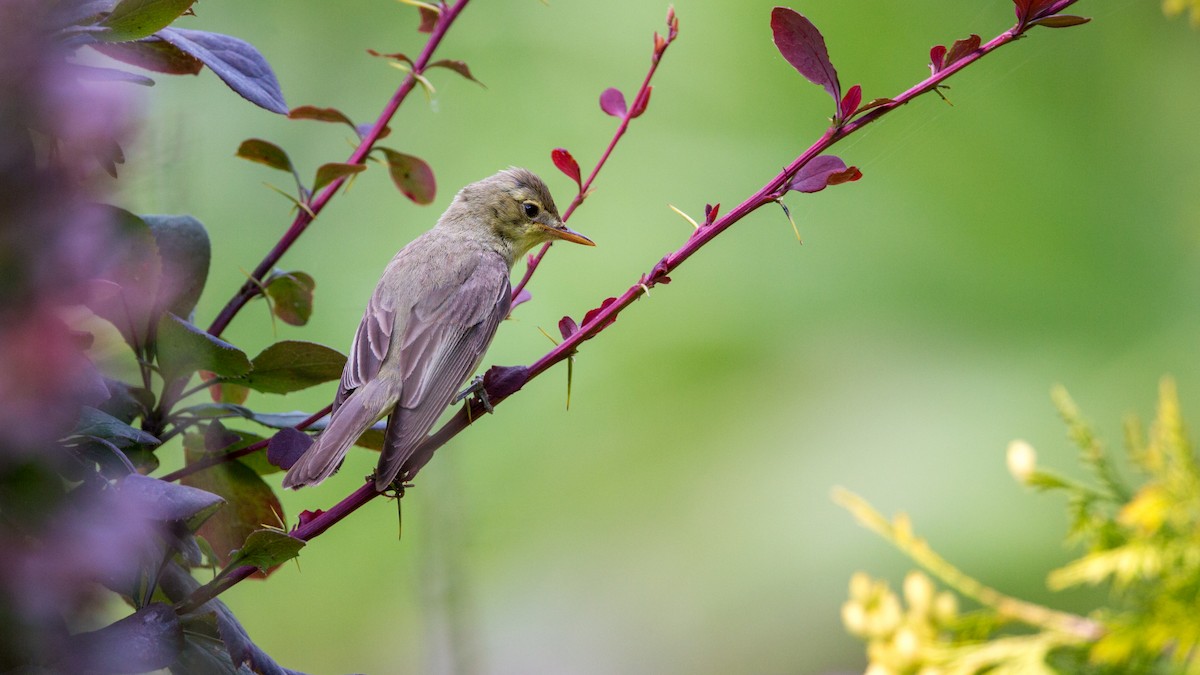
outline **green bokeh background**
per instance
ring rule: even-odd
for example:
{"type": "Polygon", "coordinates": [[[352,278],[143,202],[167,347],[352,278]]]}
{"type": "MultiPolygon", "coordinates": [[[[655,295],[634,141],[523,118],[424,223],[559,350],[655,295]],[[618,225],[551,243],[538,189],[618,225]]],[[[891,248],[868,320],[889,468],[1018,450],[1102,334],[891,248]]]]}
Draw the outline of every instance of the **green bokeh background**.
{"type": "MultiPolygon", "coordinates": [[[[924,96],[834,150],[865,173],[861,182],[787,199],[805,241],[800,246],[779,209],[764,209],[738,224],[628,311],[577,356],[571,410],[564,410],[566,368],[546,374],[439,453],[404,501],[401,540],[394,505],[380,499],[321,537],[267,582],[244,582],[225,596],[256,641],[285,665],[316,673],[818,673],[862,669],[863,646],[843,632],[838,615],[850,573],[861,569],[898,583],[910,564],[829,500],[832,486],[847,486],[889,513],[906,510],[933,546],[964,570],[1003,591],[1072,611],[1089,611],[1098,596],[1048,593],[1044,574],[1069,559],[1062,500],[1023,490],[1004,470],[1004,447],[1016,436],[1031,441],[1046,464],[1080,474],[1047,395],[1053,383],[1065,384],[1115,448],[1123,414],[1151,415],[1157,379],[1172,373],[1193,421],[1200,412],[1199,314],[1200,200],[1200,34],[1163,17],[1156,1],[1077,4],[1094,22],[1071,30],[1040,29],[951,79],[950,102],[924,96]]],[[[438,56],[466,60],[486,88],[437,70],[432,103],[415,94],[400,111],[386,144],[431,162],[440,192],[430,208],[407,203],[377,166],[337,197],[281,264],[317,278],[314,319],[303,329],[272,323],[261,300],[247,307],[224,336],[253,354],[279,338],[320,341],[345,350],[378,274],[396,249],[432,224],[457,187],[513,164],[542,173],[565,207],[573,185],[548,160],[551,148],[564,146],[590,168],[616,125],[596,104],[605,86],[633,92],[648,67],[652,31],[663,29],[665,2],[474,1],[445,40],[438,56]]],[[[535,298],[504,325],[485,363],[529,363],[546,351],[560,316],[576,316],[628,287],[692,231],[666,204],[700,217],[707,201],[734,206],[820,135],[833,105],[780,58],[770,40],[770,2],[676,1],[682,32],[662,63],[648,113],[636,121],[571,225],[598,241],[597,249],[557,246],[531,286],[535,298]]],[[[211,229],[215,259],[196,321],[205,326],[289,223],[289,204],[261,184],[290,185],[288,177],[232,156],[242,138],[260,137],[284,146],[305,175],[351,150],[343,127],[275,117],[240,101],[208,71],[196,78],[166,78],[146,94],[145,125],[122,178],[125,204],[140,212],[191,212],[211,229]]],[[[235,34],[255,44],[273,64],[290,105],[337,106],[362,123],[374,118],[402,75],[363,50],[419,52],[415,9],[389,0],[314,3],[206,1],[178,26],[235,34]]],[[[928,48],[975,32],[987,39],[1012,24],[1009,2],[814,0],[795,6],[821,28],[845,86],[861,82],[867,99],[895,94],[926,76],[928,48]]],[[[323,486],[283,496],[287,517],[335,503],[370,471],[375,455],[360,450],[323,486]]],[[[267,410],[315,410],[334,394],[332,385],[285,397],[257,396],[250,403],[267,410]]]]}

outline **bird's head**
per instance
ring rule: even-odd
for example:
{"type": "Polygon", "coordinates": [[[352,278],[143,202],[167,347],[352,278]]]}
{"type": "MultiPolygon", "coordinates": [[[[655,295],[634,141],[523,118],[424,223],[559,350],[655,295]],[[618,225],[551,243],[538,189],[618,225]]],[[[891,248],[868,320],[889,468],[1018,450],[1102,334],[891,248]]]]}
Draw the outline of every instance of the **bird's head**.
{"type": "Polygon", "coordinates": [[[463,188],[455,199],[481,218],[495,235],[512,249],[514,260],[539,244],[558,239],[590,246],[595,246],[589,238],[568,228],[563,224],[548,188],[536,174],[522,168],[510,168],[463,188]]]}

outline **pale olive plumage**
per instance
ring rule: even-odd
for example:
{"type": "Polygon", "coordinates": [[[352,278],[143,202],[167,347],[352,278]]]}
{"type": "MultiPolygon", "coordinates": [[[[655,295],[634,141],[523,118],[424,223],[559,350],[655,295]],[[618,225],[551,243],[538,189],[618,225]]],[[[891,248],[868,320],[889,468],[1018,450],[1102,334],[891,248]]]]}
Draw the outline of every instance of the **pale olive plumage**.
{"type": "Polygon", "coordinates": [[[319,483],[336,471],[350,446],[370,425],[390,414],[375,480],[376,489],[383,490],[398,477],[410,456],[480,362],[499,325],[510,309],[510,273],[514,263],[534,246],[556,238],[592,246],[592,241],[564,227],[546,185],[533,173],[515,167],[463,188],[434,227],[400,250],[387,267],[370,300],[354,338],[326,430],[286,474],[282,485],[293,488],[319,483]]]}

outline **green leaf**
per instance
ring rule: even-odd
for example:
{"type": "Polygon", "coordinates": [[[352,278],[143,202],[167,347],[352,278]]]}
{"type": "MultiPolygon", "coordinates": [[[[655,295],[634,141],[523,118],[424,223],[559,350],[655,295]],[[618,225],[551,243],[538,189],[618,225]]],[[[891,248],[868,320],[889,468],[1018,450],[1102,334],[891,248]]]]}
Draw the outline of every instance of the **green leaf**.
{"type": "Polygon", "coordinates": [[[306,273],[297,271],[285,272],[276,271],[265,283],[266,292],[273,304],[273,312],[283,321],[291,325],[302,326],[307,323],[312,313],[313,295],[315,280],[306,273]]]}
{"type": "Polygon", "coordinates": [[[181,376],[189,375],[200,369],[207,370],[224,377],[239,377],[249,372],[252,366],[244,352],[230,344],[204,331],[192,324],[172,314],[167,314],[159,321],[157,347],[158,363],[162,376],[169,381],[181,376]]]}
{"type": "Polygon", "coordinates": [[[390,175],[397,188],[407,197],[415,203],[425,205],[432,203],[436,194],[436,183],[433,172],[427,163],[416,157],[408,155],[383,147],[376,148],[385,154],[390,175]]]}
{"type": "Polygon", "coordinates": [[[320,166],[317,170],[312,188],[314,193],[337,179],[359,173],[365,170],[366,166],[362,164],[336,163],[327,163],[320,166]]]}
{"type": "Polygon", "coordinates": [[[237,151],[236,156],[271,167],[278,170],[290,173],[294,172],[293,164],[285,151],[277,145],[261,139],[247,139],[241,143],[237,151]]]}
{"type": "Polygon", "coordinates": [[[142,219],[148,226],[155,239],[163,267],[157,294],[157,304],[159,308],[182,317],[190,316],[204,288],[208,275],[211,256],[211,247],[208,235],[203,225],[190,215],[141,215],[142,219]]]}
{"type": "Polygon", "coordinates": [[[201,61],[211,69],[234,91],[252,103],[269,111],[284,115],[288,114],[288,108],[277,80],[265,58],[249,43],[230,36],[202,31],[173,28],[163,28],[157,35],[201,61]]]}
{"type": "Polygon", "coordinates": [[[133,445],[156,446],[160,444],[159,439],[144,431],[135,428],[111,415],[91,407],[85,407],[81,410],[80,419],[71,435],[90,436],[108,441],[119,447],[127,447],[133,445]]]}
{"type": "Polygon", "coordinates": [[[301,341],[282,341],[268,347],[251,361],[253,368],[242,381],[247,386],[259,392],[284,394],[340,378],[347,358],[337,351],[320,344],[301,341]]]}
{"type": "Polygon", "coordinates": [[[121,0],[107,17],[99,24],[109,31],[98,35],[100,39],[113,42],[124,42],[146,37],[168,26],[192,5],[195,0],[121,0]]]}
{"type": "Polygon", "coordinates": [[[280,564],[298,556],[300,550],[305,546],[306,542],[279,530],[267,529],[253,531],[246,539],[244,545],[231,556],[228,567],[252,565],[264,573],[280,564]]]}

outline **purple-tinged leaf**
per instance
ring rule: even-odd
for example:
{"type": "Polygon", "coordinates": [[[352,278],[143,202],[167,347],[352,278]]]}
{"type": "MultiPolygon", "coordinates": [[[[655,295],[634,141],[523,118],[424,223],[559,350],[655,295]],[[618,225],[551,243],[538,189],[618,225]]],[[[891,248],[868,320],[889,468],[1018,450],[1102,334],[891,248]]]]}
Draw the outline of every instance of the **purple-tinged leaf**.
{"type": "Polygon", "coordinates": [[[599,101],[600,107],[606,114],[616,117],[625,117],[627,110],[626,103],[623,95],[617,88],[608,88],[602,92],[599,101]]]}
{"type": "Polygon", "coordinates": [[[311,315],[313,306],[313,292],[315,288],[315,281],[309,274],[299,271],[282,272],[276,271],[268,278],[265,284],[266,293],[271,298],[273,314],[289,325],[305,326],[311,315]]]}
{"type": "Polygon", "coordinates": [[[630,118],[636,118],[645,112],[649,102],[653,87],[648,85],[645,89],[639,92],[638,96],[634,100],[630,114],[630,118]]]}
{"type": "Polygon", "coordinates": [[[128,447],[134,445],[156,446],[161,443],[158,438],[145,431],[132,427],[125,422],[109,414],[97,409],[85,406],[80,410],[80,418],[70,435],[77,436],[90,436],[102,439],[118,447],[128,447]]]}
{"type": "Polygon", "coordinates": [[[366,166],[362,164],[334,163],[327,163],[322,165],[317,169],[312,189],[314,194],[322,188],[338,179],[356,174],[365,170],[366,166]]]}
{"type": "Polygon", "coordinates": [[[510,307],[510,313],[520,305],[531,300],[532,296],[531,292],[527,289],[521,289],[521,291],[512,299],[510,307]]]}
{"type": "Polygon", "coordinates": [[[311,510],[302,510],[298,515],[298,526],[303,526],[311,522],[325,513],[325,511],[321,509],[311,510]]]}
{"type": "Polygon", "coordinates": [[[284,470],[289,469],[313,443],[312,437],[294,428],[289,427],[281,430],[271,437],[267,447],[267,458],[270,463],[284,470]]]}
{"type": "Polygon", "coordinates": [[[556,167],[575,182],[582,191],[581,176],[581,171],[578,163],[568,150],[562,148],[555,148],[551,154],[551,158],[556,167]]]}
{"type": "Polygon", "coordinates": [[[352,128],[356,128],[352,120],[338,109],[330,107],[324,108],[308,105],[304,105],[292,109],[288,114],[289,119],[304,119],[336,123],[343,123],[348,125],[352,128]]]}
{"type": "Polygon", "coordinates": [[[266,59],[248,42],[226,35],[195,30],[166,28],[156,34],[162,38],[208,65],[230,88],[249,101],[269,111],[284,115],[288,114],[288,108],[277,80],[266,59]]]}
{"type": "Polygon", "coordinates": [[[184,632],[174,608],[165,603],[153,603],[143,607],[133,614],[96,631],[74,634],[67,639],[60,661],[54,664],[54,670],[59,672],[118,673],[148,672],[166,669],[175,664],[184,646],[184,632]]]}
{"type": "Polygon", "coordinates": [[[182,317],[190,317],[198,301],[207,280],[211,256],[211,244],[204,226],[192,216],[186,215],[141,215],[153,235],[163,264],[163,271],[157,294],[157,306],[182,317]]]}
{"type": "MultiPolygon", "coordinates": [[[[588,311],[583,318],[582,324],[587,325],[597,316],[617,300],[615,297],[609,297],[602,302],[600,306],[588,311]]],[[[616,321],[616,316],[614,315],[598,328],[602,329],[616,321]]]]}
{"type": "Polygon", "coordinates": [[[420,22],[418,29],[419,33],[432,33],[440,16],[440,12],[427,7],[419,6],[420,22]]]}
{"type": "Polygon", "coordinates": [[[857,180],[862,176],[855,167],[848,168],[840,158],[832,155],[822,155],[815,158],[799,170],[789,183],[788,188],[794,191],[806,193],[818,192],[828,186],[849,181],[857,180]]]}
{"type": "Polygon", "coordinates": [[[220,496],[197,488],[171,483],[139,474],[131,474],[118,481],[115,492],[124,500],[135,506],[136,511],[152,520],[170,523],[182,523],[193,532],[226,502],[220,496]]]}
{"type": "Polygon", "coordinates": [[[564,316],[558,323],[559,330],[564,340],[569,338],[580,329],[579,327],[573,319],[569,316],[564,316]]]}
{"type": "Polygon", "coordinates": [[[1040,18],[1050,6],[1054,4],[1055,0],[1014,0],[1014,6],[1016,15],[1019,23],[1023,25],[1034,19],[1040,18]]]}
{"type": "Polygon", "coordinates": [[[372,49],[367,49],[368,54],[376,57],[394,60],[408,64],[410,68],[415,66],[413,60],[403,53],[382,53],[372,49]]]}
{"type": "Polygon", "coordinates": [[[398,152],[388,148],[378,147],[377,149],[385,154],[390,175],[394,183],[403,194],[415,203],[425,205],[432,203],[436,194],[436,181],[432,170],[427,163],[416,157],[398,152]]]}
{"type": "Polygon", "coordinates": [[[857,111],[862,99],[862,93],[861,86],[856,84],[850,88],[840,102],[840,120],[848,120],[857,111]]]}
{"type": "Polygon", "coordinates": [[[426,71],[430,68],[441,67],[449,69],[459,74],[463,77],[482,86],[486,86],[473,75],[465,61],[457,60],[443,59],[438,61],[431,63],[426,67],[426,71]]]}
{"type": "Polygon", "coordinates": [[[111,13],[98,25],[109,30],[96,35],[99,39],[112,42],[124,42],[146,37],[168,26],[177,18],[191,7],[195,0],[121,0],[113,8],[111,13]]]}
{"type": "Polygon", "coordinates": [[[524,366],[493,366],[484,373],[483,382],[489,397],[493,402],[507,397],[520,390],[529,378],[529,369],[524,366]]]}
{"type": "Polygon", "coordinates": [[[856,112],[860,114],[875,108],[882,106],[894,104],[895,100],[891,98],[881,97],[872,100],[866,104],[860,106],[856,112]]]}
{"type": "Polygon", "coordinates": [[[981,42],[980,36],[976,34],[972,34],[967,38],[956,40],[948,50],[944,58],[943,65],[939,70],[949,67],[965,58],[979,49],[981,42]]]}
{"type": "Polygon", "coordinates": [[[668,28],[668,41],[672,41],[678,36],[679,26],[679,21],[675,13],[673,6],[669,6],[667,14],[666,21],[668,28]]]}
{"type": "Polygon", "coordinates": [[[1029,25],[1037,25],[1052,28],[1060,28],[1071,27],[1084,24],[1090,22],[1091,18],[1074,15],[1052,15],[1032,21],[1029,25]]]}
{"type": "Polygon", "coordinates": [[[705,209],[705,225],[711,225],[716,220],[720,207],[720,203],[714,204],[706,204],[705,209]]]}
{"type": "Polygon", "coordinates": [[[285,151],[277,145],[261,139],[247,139],[239,145],[236,156],[271,167],[280,171],[293,172],[293,164],[285,151]]]}
{"type": "Polygon", "coordinates": [[[118,43],[94,43],[89,46],[110,58],[154,72],[179,75],[187,74],[196,75],[203,69],[203,62],[162,39],[157,37],[151,37],[140,40],[118,43]]]}
{"type": "Polygon", "coordinates": [[[784,7],[777,7],[772,10],[771,26],[775,43],[781,54],[798,72],[813,83],[823,87],[836,103],[841,101],[841,90],[836,71],[830,60],[824,40],[820,32],[808,19],[791,9],[784,7]]]}

